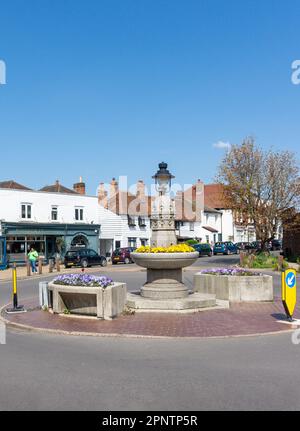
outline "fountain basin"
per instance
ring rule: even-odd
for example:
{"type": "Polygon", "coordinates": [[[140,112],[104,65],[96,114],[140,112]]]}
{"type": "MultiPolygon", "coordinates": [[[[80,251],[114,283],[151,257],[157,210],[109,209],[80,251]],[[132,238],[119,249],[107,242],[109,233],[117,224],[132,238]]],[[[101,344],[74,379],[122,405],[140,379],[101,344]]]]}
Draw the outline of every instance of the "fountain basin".
{"type": "Polygon", "coordinates": [[[134,262],[138,265],[145,268],[156,269],[177,269],[189,266],[195,262],[199,256],[198,252],[172,253],[138,253],[134,252],[130,255],[134,262]]]}
{"type": "Polygon", "coordinates": [[[147,269],[147,280],[141,289],[141,296],[146,298],[159,300],[166,299],[178,299],[188,297],[189,294],[188,289],[182,281],[182,268],[189,266],[195,262],[199,256],[198,252],[176,253],[138,253],[131,253],[131,257],[136,264],[147,269]]]}

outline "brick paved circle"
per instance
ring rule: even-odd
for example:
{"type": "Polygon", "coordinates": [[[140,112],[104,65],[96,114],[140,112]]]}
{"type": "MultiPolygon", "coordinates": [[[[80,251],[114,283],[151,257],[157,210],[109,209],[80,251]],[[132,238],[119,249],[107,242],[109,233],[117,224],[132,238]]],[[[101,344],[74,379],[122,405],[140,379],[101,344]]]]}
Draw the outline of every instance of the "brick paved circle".
{"type": "MultiPolygon", "coordinates": [[[[24,302],[28,313],[9,315],[2,309],[1,316],[10,324],[33,330],[52,331],[58,333],[106,336],[111,335],[119,336],[178,337],[215,337],[252,335],[270,333],[278,333],[291,329],[288,325],[276,322],[285,317],[281,300],[277,299],[272,303],[245,303],[232,305],[230,309],[222,310],[211,310],[188,314],[152,313],[137,313],[131,316],[125,315],[111,321],[103,321],[92,318],[90,319],[67,316],[54,315],[48,312],[39,309],[36,300],[29,300],[24,302]]],[[[295,314],[296,319],[300,317],[300,308],[298,307],[295,314]]]]}

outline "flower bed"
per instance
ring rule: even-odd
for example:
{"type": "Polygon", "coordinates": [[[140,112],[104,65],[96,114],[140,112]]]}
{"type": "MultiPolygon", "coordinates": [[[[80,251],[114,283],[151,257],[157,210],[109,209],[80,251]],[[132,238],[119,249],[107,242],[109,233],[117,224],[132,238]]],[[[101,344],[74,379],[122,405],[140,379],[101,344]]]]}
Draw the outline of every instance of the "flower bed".
{"type": "Polygon", "coordinates": [[[240,268],[211,268],[213,269],[209,269],[201,271],[201,274],[215,275],[224,276],[259,276],[263,274],[257,272],[253,272],[240,268]]]}
{"type": "Polygon", "coordinates": [[[245,254],[240,256],[240,262],[242,267],[246,268],[263,269],[263,268],[267,269],[269,268],[278,271],[288,268],[288,263],[284,258],[280,261],[278,256],[274,256],[269,254],[270,253],[262,252],[256,255],[252,254],[245,254]]]}
{"type": "Polygon", "coordinates": [[[53,281],[53,283],[58,285],[73,286],[99,287],[105,288],[113,284],[113,280],[106,276],[96,276],[85,274],[67,274],[61,275],[56,277],[53,281]]]}
{"type": "Polygon", "coordinates": [[[135,253],[188,253],[195,252],[194,248],[193,248],[186,244],[182,244],[178,245],[172,245],[168,247],[158,247],[142,246],[135,250],[135,253]]]}
{"type": "Polygon", "coordinates": [[[69,274],[57,276],[54,280],[48,284],[48,288],[52,292],[53,300],[53,312],[61,314],[67,311],[71,314],[87,315],[96,316],[102,319],[109,320],[121,314],[125,308],[127,291],[125,283],[120,283],[114,282],[111,278],[104,276],[96,276],[85,274],[69,274]]]}
{"type": "Polygon", "coordinates": [[[217,299],[224,300],[231,302],[248,302],[273,301],[273,280],[271,276],[258,273],[239,268],[214,268],[201,271],[194,276],[194,290],[195,292],[215,294],[217,299]]]}

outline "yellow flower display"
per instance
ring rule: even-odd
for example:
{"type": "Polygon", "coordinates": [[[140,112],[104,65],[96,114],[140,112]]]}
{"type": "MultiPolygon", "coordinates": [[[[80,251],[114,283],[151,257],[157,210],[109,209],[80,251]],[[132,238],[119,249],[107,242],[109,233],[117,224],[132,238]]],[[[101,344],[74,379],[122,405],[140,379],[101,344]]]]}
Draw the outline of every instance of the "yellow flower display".
{"type": "Polygon", "coordinates": [[[168,247],[158,247],[142,246],[135,250],[136,253],[180,253],[195,252],[194,248],[193,248],[186,244],[181,244],[177,245],[172,245],[168,247]]]}

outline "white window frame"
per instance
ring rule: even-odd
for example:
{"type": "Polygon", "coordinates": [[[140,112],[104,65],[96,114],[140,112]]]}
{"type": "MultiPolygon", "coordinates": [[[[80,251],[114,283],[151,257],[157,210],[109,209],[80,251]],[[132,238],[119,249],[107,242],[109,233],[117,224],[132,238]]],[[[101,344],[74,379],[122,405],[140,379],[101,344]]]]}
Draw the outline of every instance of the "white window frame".
{"type": "Polygon", "coordinates": [[[80,206],[76,206],[74,210],[74,217],[75,221],[80,222],[78,221],[83,221],[84,219],[84,207],[80,206]],[[78,218],[76,218],[76,214],[78,211],[78,218]]]}
{"type": "Polygon", "coordinates": [[[137,238],[135,237],[128,237],[127,243],[128,241],[128,247],[137,247],[137,238]],[[131,245],[131,243],[134,243],[134,245],[131,245]]]}
{"type": "Polygon", "coordinates": [[[32,218],[32,203],[26,202],[21,202],[21,219],[24,220],[31,220],[32,218]],[[23,205],[25,208],[25,217],[23,217],[23,205]],[[30,208],[30,217],[28,217],[28,212],[29,214],[28,208],[30,208]]]}
{"type": "Polygon", "coordinates": [[[51,208],[51,221],[58,221],[58,205],[52,205],[51,208]],[[56,219],[53,218],[53,211],[56,210],[56,219]]]}

